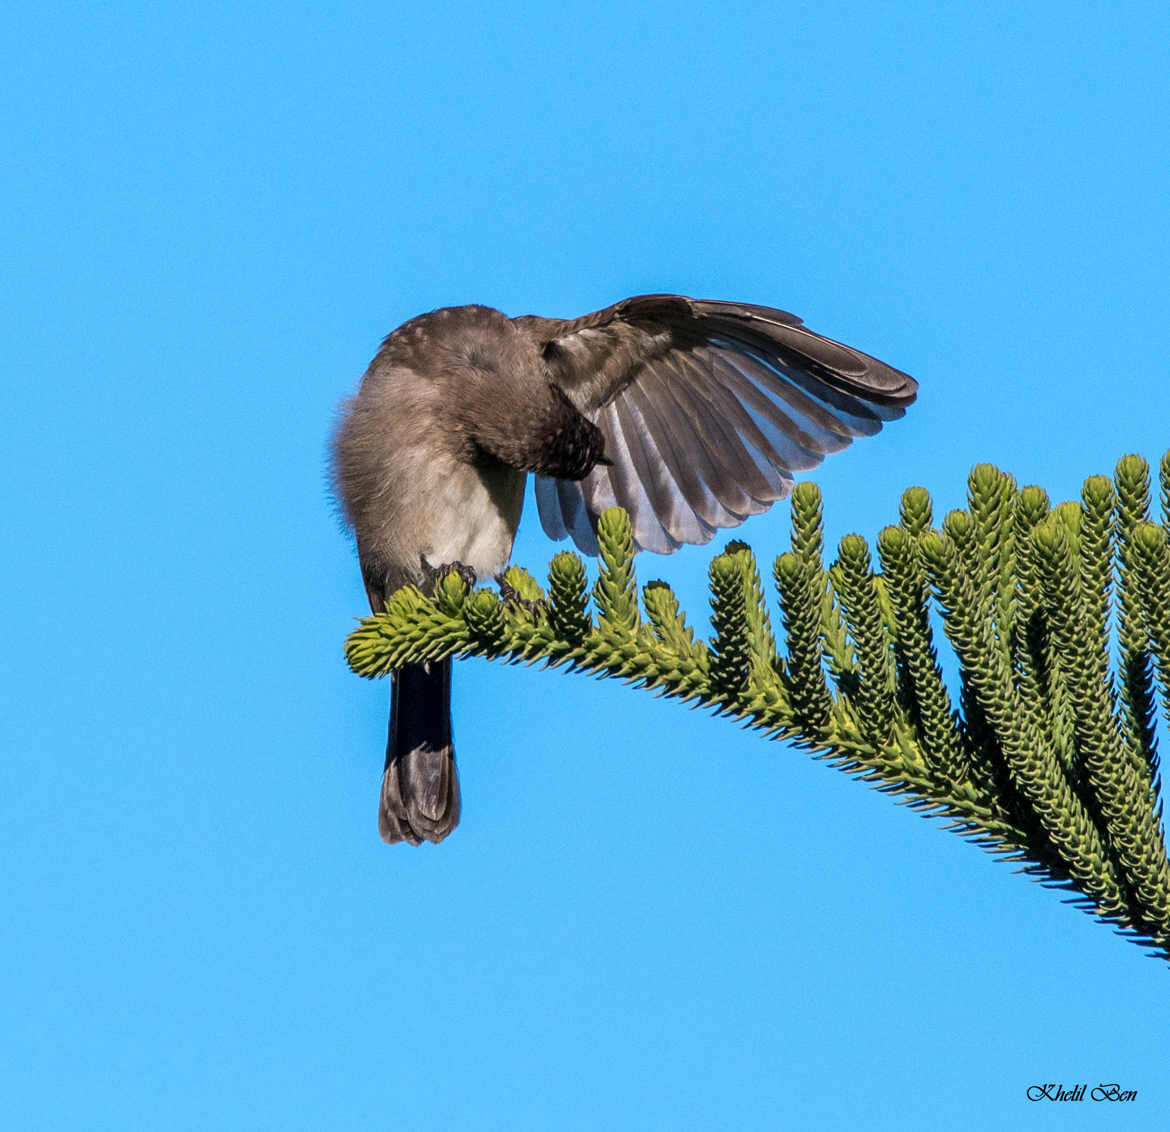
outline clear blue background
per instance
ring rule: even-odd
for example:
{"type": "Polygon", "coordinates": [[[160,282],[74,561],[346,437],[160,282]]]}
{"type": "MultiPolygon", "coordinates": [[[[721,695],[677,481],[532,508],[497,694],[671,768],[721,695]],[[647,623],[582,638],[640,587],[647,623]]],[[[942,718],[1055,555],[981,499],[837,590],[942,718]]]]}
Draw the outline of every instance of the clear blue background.
{"type": "MultiPolygon", "coordinates": [[[[616,683],[469,661],[456,668],[455,716],[465,801],[463,825],[442,847],[385,848],[374,829],[389,688],[348,674],[341,642],[366,605],[355,561],[328,501],[324,458],[337,400],[352,390],[383,334],[418,311],[475,300],[517,313],[574,316],[635,292],[668,290],[782,306],[920,377],[922,396],[908,418],[829,462],[821,472],[830,541],[891,522],[902,487],[928,485],[941,512],[962,502],[969,466],[988,459],[1066,499],[1129,450],[1155,460],[1168,445],[1168,11],[1165,4],[547,4],[500,9],[476,5],[44,4],[9,5],[2,19],[4,177],[0,185],[5,446],[0,901],[0,1092],[8,1128],[1068,1128],[1096,1115],[1130,1127],[1163,1128],[1169,1097],[1166,966],[955,837],[800,753],[616,683]],[[1140,1092],[1133,1106],[1030,1105],[1024,1090],[1040,1082],[1117,1081],[1140,1092]]],[[[638,563],[643,578],[666,576],[701,616],[710,546],[638,563]]],[[[767,559],[787,545],[785,505],[742,531],[767,559]]],[[[529,509],[514,556],[538,571],[553,552],[529,509]]]]}

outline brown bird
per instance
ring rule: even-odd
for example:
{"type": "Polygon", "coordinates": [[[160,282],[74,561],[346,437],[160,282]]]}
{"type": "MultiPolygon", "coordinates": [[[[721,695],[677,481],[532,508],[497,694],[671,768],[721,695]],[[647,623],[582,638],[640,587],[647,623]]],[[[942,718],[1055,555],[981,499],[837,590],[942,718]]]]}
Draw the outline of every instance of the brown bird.
{"type": "MultiPolygon", "coordinates": [[[[637,548],[668,554],[684,543],[702,543],[790,494],[794,475],[903,414],[918,390],[914,379],[874,358],[809,330],[793,314],[757,305],[645,294],[573,320],[507,316],[483,305],[446,308],[413,318],[386,337],[353,398],[345,403],[334,443],[334,486],[353,531],[370,606],[378,612],[394,589],[410,582],[428,591],[443,568],[456,566],[482,580],[498,576],[508,564],[529,471],[535,474],[538,507],[544,530],[555,540],[569,535],[583,552],[595,555],[597,516],[615,504],[629,511],[637,548]]],[[[442,841],[459,822],[460,793],[451,740],[450,661],[404,667],[394,674],[388,744],[379,811],[379,832],[386,842],[442,841]]]]}

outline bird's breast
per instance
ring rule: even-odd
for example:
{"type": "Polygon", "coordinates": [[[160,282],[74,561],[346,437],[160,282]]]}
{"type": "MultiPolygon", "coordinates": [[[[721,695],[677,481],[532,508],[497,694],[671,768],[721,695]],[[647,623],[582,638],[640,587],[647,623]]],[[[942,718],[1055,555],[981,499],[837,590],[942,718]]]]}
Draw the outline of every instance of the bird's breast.
{"type": "Polygon", "coordinates": [[[442,469],[431,466],[432,474],[423,477],[416,512],[423,519],[418,532],[422,556],[432,567],[457,562],[470,567],[482,582],[500,573],[508,563],[523,504],[526,473],[501,465],[478,467],[453,461],[442,469]]]}

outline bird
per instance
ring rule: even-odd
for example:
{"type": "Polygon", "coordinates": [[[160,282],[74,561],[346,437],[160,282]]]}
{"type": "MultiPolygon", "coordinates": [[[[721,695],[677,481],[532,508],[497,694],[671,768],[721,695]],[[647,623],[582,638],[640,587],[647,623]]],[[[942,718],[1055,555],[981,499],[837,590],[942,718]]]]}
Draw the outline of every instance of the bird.
{"type": "MultiPolygon", "coordinates": [[[[701,544],[790,494],[795,476],[903,414],[918,394],[914,378],[862,352],[814,332],[792,313],[766,306],[647,293],[574,319],[506,315],[488,306],[470,305],[438,309],[410,319],[385,337],[353,397],[342,402],[332,446],[332,485],[354,539],[370,609],[379,613],[395,590],[410,583],[428,594],[444,571],[458,569],[469,582],[499,579],[509,561],[530,473],[543,530],[554,540],[570,537],[584,554],[597,554],[596,525],[601,512],[616,505],[629,512],[635,548],[668,555],[684,544],[701,544]]],[[[391,709],[378,819],[379,834],[388,843],[441,842],[457,826],[462,811],[450,712],[451,661],[404,665],[392,675],[391,709]]]]}

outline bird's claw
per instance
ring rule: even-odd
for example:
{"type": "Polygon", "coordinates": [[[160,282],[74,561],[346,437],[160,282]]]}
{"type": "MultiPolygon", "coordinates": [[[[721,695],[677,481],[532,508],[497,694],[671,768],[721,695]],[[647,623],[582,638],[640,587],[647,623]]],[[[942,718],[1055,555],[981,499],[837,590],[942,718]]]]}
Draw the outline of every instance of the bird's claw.
{"type": "Polygon", "coordinates": [[[477,581],[477,575],[471,567],[459,562],[453,562],[435,566],[430,565],[423,559],[423,567],[427,575],[428,588],[433,590],[435,584],[444,577],[451,574],[458,575],[469,591],[474,589],[477,581]]]}
{"type": "Polygon", "coordinates": [[[539,600],[533,600],[522,597],[519,591],[508,582],[504,577],[500,576],[496,579],[499,587],[500,596],[504,604],[524,611],[534,618],[546,609],[546,602],[539,600]]]}

